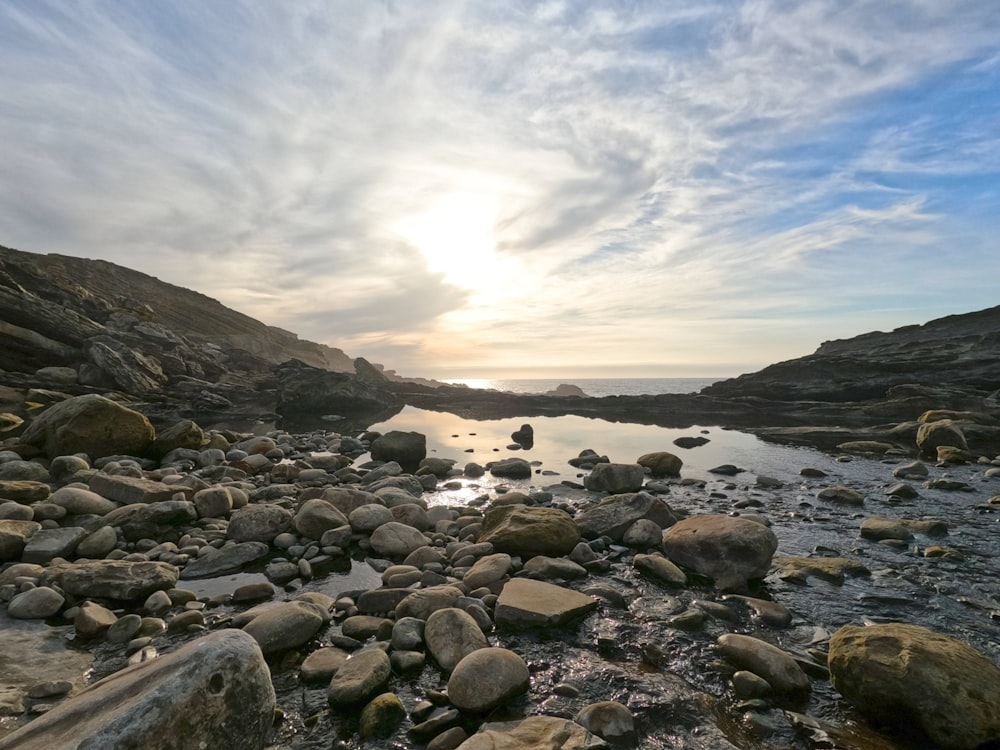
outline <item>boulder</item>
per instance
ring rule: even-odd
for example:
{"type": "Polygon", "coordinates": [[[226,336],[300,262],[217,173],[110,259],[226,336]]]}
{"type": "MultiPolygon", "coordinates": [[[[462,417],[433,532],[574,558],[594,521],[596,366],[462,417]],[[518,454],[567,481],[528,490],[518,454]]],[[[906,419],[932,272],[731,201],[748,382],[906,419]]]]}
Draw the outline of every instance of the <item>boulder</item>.
{"type": "Polygon", "coordinates": [[[370,537],[372,549],[378,554],[391,559],[401,559],[418,549],[429,544],[428,539],[417,529],[395,521],[390,521],[376,528],[370,537]]]}
{"type": "Polygon", "coordinates": [[[521,458],[513,457],[491,462],[488,467],[491,474],[496,477],[514,479],[529,479],[532,475],[532,468],[529,462],[521,458]]]}
{"type": "Polygon", "coordinates": [[[227,530],[227,537],[238,542],[245,542],[256,541],[270,544],[280,534],[292,528],[293,515],[290,511],[278,505],[262,504],[250,504],[232,513],[227,530]]]}
{"type": "Polygon", "coordinates": [[[326,531],[346,525],[348,521],[347,516],[327,501],[317,498],[313,498],[302,503],[295,515],[292,522],[293,526],[298,533],[310,539],[317,540],[321,538],[326,531]]]}
{"type": "Polygon", "coordinates": [[[426,441],[426,436],[418,432],[390,431],[371,442],[370,452],[373,460],[386,462],[395,461],[406,471],[411,472],[416,471],[427,454],[426,441]]]}
{"type": "Polygon", "coordinates": [[[586,706],[580,710],[574,718],[575,722],[594,734],[615,745],[635,746],[637,739],[637,735],[634,716],[627,707],[616,701],[603,701],[586,706]]]}
{"type": "Polygon", "coordinates": [[[329,703],[334,707],[349,707],[362,703],[383,689],[391,674],[391,664],[386,652],[378,648],[368,648],[354,654],[344,662],[331,679],[327,694],[329,703]]]}
{"type": "Polygon", "coordinates": [[[678,517],[665,501],[646,492],[638,492],[610,496],[602,499],[600,503],[577,514],[574,520],[584,538],[593,539],[606,535],[618,542],[622,541],[624,533],[638,520],[645,519],[653,521],[663,530],[677,523],[678,517]]]}
{"type": "Polygon", "coordinates": [[[904,728],[917,726],[937,745],[948,750],[971,750],[985,744],[1000,742],[1000,668],[968,644],[919,626],[900,623],[888,623],[864,627],[844,626],[835,633],[829,644],[829,667],[833,686],[865,715],[877,721],[904,728]]]}
{"type": "Polygon", "coordinates": [[[596,750],[607,747],[607,743],[596,741],[588,729],[568,719],[549,716],[533,716],[523,719],[506,722],[494,722],[483,724],[479,731],[460,744],[457,750],[542,750],[596,750]]]}
{"type": "Polygon", "coordinates": [[[250,636],[238,630],[228,629],[210,633],[164,656],[126,668],[100,680],[76,696],[46,712],[16,732],[0,740],[0,750],[76,750],[81,747],[140,747],[146,750],[180,750],[193,747],[208,747],[220,750],[262,749],[272,722],[275,699],[270,674],[259,647],[250,636]]]}
{"type": "Polygon", "coordinates": [[[471,615],[459,608],[443,608],[432,613],[427,619],[424,630],[424,638],[428,651],[437,663],[446,673],[451,672],[464,657],[478,649],[490,647],[487,638],[471,615]]]}
{"type": "Polygon", "coordinates": [[[126,601],[143,599],[155,591],[170,589],[176,585],[178,578],[178,568],[164,562],[111,560],[95,560],[53,566],[46,568],[41,577],[43,585],[54,583],[67,593],[82,598],[93,598],[126,601]]]}
{"type": "Polygon", "coordinates": [[[717,589],[745,594],[749,580],[762,578],[768,571],[778,544],[775,534],[768,528],[759,523],[738,517],[715,515],[699,515],[682,520],[665,532],[663,538],[663,548],[668,558],[675,563],[714,580],[717,589]]]}
{"type": "Polygon", "coordinates": [[[592,471],[584,480],[584,485],[587,490],[616,494],[638,491],[641,487],[646,476],[643,467],[638,464],[602,463],[595,466],[592,471]]]}
{"type": "Polygon", "coordinates": [[[935,459],[937,455],[937,447],[942,446],[949,446],[963,450],[968,450],[968,444],[961,428],[956,421],[948,419],[942,419],[937,421],[921,423],[917,429],[916,444],[921,456],[925,458],[935,459]]]}
{"type": "Polygon", "coordinates": [[[683,463],[681,459],[673,454],[665,451],[646,453],[639,457],[636,462],[639,465],[650,470],[653,477],[675,476],[679,476],[683,463]]]}
{"type": "Polygon", "coordinates": [[[479,648],[464,657],[455,667],[448,681],[447,690],[450,703],[460,710],[476,714],[485,714],[505,704],[515,697],[527,691],[530,685],[530,676],[527,665],[519,655],[507,649],[495,647],[479,648]]]}
{"type": "Polygon", "coordinates": [[[324,619],[315,605],[300,601],[289,601],[272,605],[263,610],[243,627],[244,631],[253,637],[260,647],[265,656],[299,647],[305,644],[316,635],[324,624],[324,619]]]}
{"type": "Polygon", "coordinates": [[[85,453],[93,459],[111,455],[143,455],[154,440],[155,431],[148,419],[140,413],[99,395],[88,394],[71,398],[51,406],[32,421],[21,436],[22,443],[36,447],[49,458],[76,453],[85,453]]]}
{"type": "Polygon", "coordinates": [[[561,556],[569,554],[580,539],[580,532],[570,515],[564,511],[555,508],[531,507],[512,505],[491,508],[485,515],[478,542],[491,542],[495,550],[517,556],[528,557],[535,555],[561,556]]]}

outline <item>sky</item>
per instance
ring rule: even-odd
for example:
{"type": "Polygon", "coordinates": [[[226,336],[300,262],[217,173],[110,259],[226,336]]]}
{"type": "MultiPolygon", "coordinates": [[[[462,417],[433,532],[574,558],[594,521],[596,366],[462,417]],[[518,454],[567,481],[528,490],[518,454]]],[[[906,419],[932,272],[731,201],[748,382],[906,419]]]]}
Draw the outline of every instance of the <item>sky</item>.
{"type": "Polygon", "coordinates": [[[250,316],[407,374],[441,378],[730,376],[810,353],[822,342],[995,306],[1000,275],[1000,3],[993,0],[358,0],[295,1],[4,0],[0,5],[0,246],[107,260],[206,294],[250,316]]]}

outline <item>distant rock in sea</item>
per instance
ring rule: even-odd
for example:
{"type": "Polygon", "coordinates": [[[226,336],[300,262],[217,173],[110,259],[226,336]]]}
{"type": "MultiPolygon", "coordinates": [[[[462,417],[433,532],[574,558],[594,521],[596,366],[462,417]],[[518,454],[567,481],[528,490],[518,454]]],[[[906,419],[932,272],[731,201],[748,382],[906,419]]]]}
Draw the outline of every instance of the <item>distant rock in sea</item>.
{"type": "Polygon", "coordinates": [[[579,386],[572,384],[560,384],[554,389],[542,394],[546,396],[565,397],[578,397],[585,398],[589,396],[579,386]]]}

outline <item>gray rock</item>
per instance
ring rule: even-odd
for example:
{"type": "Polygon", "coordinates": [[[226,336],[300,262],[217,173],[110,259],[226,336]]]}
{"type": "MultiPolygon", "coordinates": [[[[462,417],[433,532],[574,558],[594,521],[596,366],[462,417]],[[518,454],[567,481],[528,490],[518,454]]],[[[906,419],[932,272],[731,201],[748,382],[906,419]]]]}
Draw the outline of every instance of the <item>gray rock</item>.
{"type": "Polygon", "coordinates": [[[505,553],[495,553],[481,558],[475,562],[471,568],[467,571],[462,579],[464,584],[471,590],[490,585],[503,579],[507,574],[511,567],[512,560],[511,556],[505,553]]]}
{"type": "Polygon", "coordinates": [[[193,490],[188,487],[176,485],[168,485],[161,482],[139,477],[106,474],[102,472],[92,476],[88,482],[90,490],[106,498],[124,504],[141,503],[145,504],[156,503],[173,499],[176,493],[180,492],[186,495],[193,495],[193,490]]]}
{"type": "Polygon", "coordinates": [[[175,750],[182,747],[209,747],[221,750],[262,749],[271,726],[275,699],[269,671],[258,646],[248,635],[237,630],[221,630],[202,637],[165,656],[121,670],[100,681],[0,741],[1,750],[75,750],[82,747],[140,747],[146,750],[175,750]]]}
{"type": "Polygon", "coordinates": [[[385,738],[389,737],[406,716],[406,710],[398,696],[392,693],[384,693],[375,697],[363,708],[360,716],[358,733],[362,740],[385,738]]]}
{"type": "Polygon", "coordinates": [[[457,601],[464,593],[461,589],[450,585],[440,585],[416,590],[406,596],[395,609],[396,618],[412,617],[426,621],[433,612],[444,608],[456,606],[457,601]]]}
{"type": "Polygon", "coordinates": [[[594,734],[615,745],[634,745],[637,740],[637,735],[634,717],[627,707],[616,701],[603,701],[596,703],[590,704],[581,709],[574,718],[575,722],[594,734]]]}
{"type": "Polygon", "coordinates": [[[561,626],[581,617],[597,608],[599,602],[591,597],[569,589],[545,582],[522,578],[514,578],[506,583],[498,598],[495,613],[495,620],[498,627],[519,628],[561,626]]]}
{"type": "Polygon", "coordinates": [[[244,631],[253,637],[265,655],[269,655],[296,648],[306,643],[316,635],[324,623],[324,619],[313,605],[299,600],[275,604],[264,609],[247,624],[243,627],[244,631]]]}
{"type": "Polygon", "coordinates": [[[493,462],[489,466],[489,471],[495,477],[515,479],[526,479],[532,477],[532,469],[530,463],[522,458],[513,457],[511,458],[503,459],[493,462]]]}
{"type": "Polygon", "coordinates": [[[109,526],[102,526],[83,539],[77,546],[76,553],[79,557],[94,559],[103,558],[117,546],[118,536],[115,529],[109,526]]]}
{"type": "Polygon", "coordinates": [[[15,520],[5,519],[0,521],[0,563],[20,559],[27,544],[33,535],[41,530],[41,524],[30,520],[15,520]]]}
{"type": "Polygon", "coordinates": [[[428,617],[424,631],[424,640],[431,655],[445,672],[451,672],[462,658],[476,650],[489,647],[489,642],[474,618],[465,611],[455,608],[444,608],[436,611],[428,617]]]}
{"type": "Polygon", "coordinates": [[[636,569],[657,580],[675,586],[684,586],[687,582],[687,575],[668,559],[660,555],[646,554],[636,554],[633,559],[633,564],[636,569]]]}
{"type": "Polygon", "coordinates": [[[427,538],[418,530],[395,521],[391,521],[380,526],[373,532],[370,538],[372,549],[379,555],[393,559],[404,558],[415,550],[428,544],[427,538]]]}
{"type": "Polygon", "coordinates": [[[584,487],[591,491],[601,491],[615,494],[633,492],[641,488],[645,478],[644,468],[638,464],[602,463],[595,466],[591,473],[584,480],[584,487]]]}
{"type": "Polygon", "coordinates": [[[741,669],[749,671],[766,680],[776,693],[783,695],[794,695],[806,693],[811,689],[808,678],[793,657],[775,646],[759,639],[744,635],[730,633],[719,637],[717,641],[720,652],[725,659],[741,669]]]}
{"type": "Polygon", "coordinates": [[[391,642],[393,650],[408,651],[417,651],[424,645],[424,621],[413,617],[401,617],[395,622],[392,633],[391,642]]]}
{"type": "Polygon", "coordinates": [[[309,654],[303,662],[300,668],[300,678],[306,682],[328,682],[349,657],[349,652],[335,647],[323,647],[309,654]]]}
{"type": "Polygon", "coordinates": [[[484,714],[507,703],[530,688],[530,677],[527,665],[521,657],[506,648],[488,647],[476,650],[464,657],[455,667],[448,681],[447,689],[450,702],[461,711],[477,714],[484,714]]]}
{"type": "Polygon", "coordinates": [[[396,520],[392,511],[384,505],[378,504],[367,504],[357,508],[350,513],[348,520],[353,531],[360,533],[370,534],[382,525],[396,520]]]}
{"type": "Polygon", "coordinates": [[[655,477],[674,476],[679,476],[684,462],[677,456],[671,453],[663,451],[644,454],[637,459],[636,463],[645,468],[650,470],[651,475],[655,477]]]}
{"type": "Polygon", "coordinates": [[[251,504],[232,513],[227,530],[227,537],[238,542],[261,542],[269,544],[281,533],[288,531],[292,526],[292,512],[278,505],[260,504],[251,504]]]}
{"type": "Polygon", "coordinates": [[[682,520],[665,532],[663,538],[663,549],[669,559],[675,563],[713,579],[717,589],[745,594],[749,580],[762,578],[768,571],[778,543],[774,533],[768,528],[753,521],[737,517],[714,515],[700,515],[682,520]]]}
{"type": "Polygon", "coordinates": [[[295,514],[293,521],[293,526],[298,533],[310,539],[321,539],[326,531],[348,525],[348,518],[332,504],[319,498],[313,498],[303,503],[295,514]]]}
{"type": "Polygon", "coordinates": [[[529,557],[535,555],[563,556],[569,554],[580,539],[580,532],[570,515],[560,509],[514,505],[491,508],[485,515],[479,542],[490,542],[497,552],[504,552],[514,556],[529,557]]]}
{"type": "Polygon", "coordinates": [[[46,569],[40,579],[43,584],[55,583],[66,593],[83,598],[94,598],[127,601],[146,598],[154,591],[170,589],[175,586],[178,579],[178,568],[167,563],[148,561],[98,560],[53,566],[46,569]]]}
{"type": "Polygon", "coordinates": [[[390,431],[373,441],[371,445],[371,456],[374,461],[395,461],[407,471],[416,471],[422,460],[427,456],[426,441],[426,436],[416,432],[390,431]]]}
{"type": "Polygon", "coordinates": [[[647,492],[638,492],[611,496],[603,499],[600,503],[579,513],[574,519],[583,537],[589,539],[608,536],[617,541],[622,541],[625,532],[637,521],[642,519],[651,520],[663,530],[677,523],[678,517],[665,501],[647,492]]]}
{"type": "Polygon", "coordinates": [[[580,565],[567,558],[555,558],[542,555],[537,555],[526,562],[522,568],[523,574],[534,579],[574,579],[587,577],[587,570],[580,565]]]}
{"type": "Polygon", "coordinates": [[[63,527],[65,528],[42,529],[34,533],[28,540],[22,553],[22,561],[27,563],[42,564],[48,563],[57,557],[71,559],[74,555],[77,546],[82,539],[86,537],[88,532],[84,529],[79,527],[63,527]]]}
{"type": "Polygon", "coordinates": [[[116,503],[88,489],[71,486],[67,486],[58,489],[50,496],[49,501],[66,509],[68,513],[80,515],[94,515],[103,516],[119,507],[116,503]]]}
{"type": "Polygon", "coordinates": [[[622,542],[629,547],[640,549],[647,549],[659,546],[662,540],[663,529],[655,522],[646,518],[642,518],[633,523],[626,531],[622,538],[622,542]]]}
{"type": "Polygon", "coordinates": [[[206,554],[188,563],[180,573],[180,577],[185,580],[214,577],[231,573],[239,572],[244,566],[261,559],[269,553],[269,546],[263,542],[251,541],[224,546],[206,554]]]}
{"type": "MultiPolygon", "coordinates": [[[[196,492],[192,499],[199,518],[224,518],[228,517],[233,508],[239,506],[234,500],[234,489],[227,487],[209,487],[196,492]]],[[[245,501],[240,505],[246,505],[245,501]]]]}
{"type": "Polygon", "coordinates": [[[95,602],[85,601],[77,608],[77,612],[74,618],[74,626],[78,635],[83,638],[92,638],[103,634],[117,621],[117,617],[111,610],[95,602]]]}
{"type": "Polygon", "coordinates": [[[54,615],[59,612],[65,601],[64,597],[58,592],[48,586],[39,586],[22,592],[14,596],[7,605],[7,611],[10,616],[17,619],[43,619],[54,615]]]}
{"type": "Polygon", "coordinates": [[[334,707],[350,707],[366,701],[385,687],[391,674],[391,665],[388,655],[380,648],[370,648],[352,654],[337,671],[331,680],[327,694],[329,703],[334,707]]]}

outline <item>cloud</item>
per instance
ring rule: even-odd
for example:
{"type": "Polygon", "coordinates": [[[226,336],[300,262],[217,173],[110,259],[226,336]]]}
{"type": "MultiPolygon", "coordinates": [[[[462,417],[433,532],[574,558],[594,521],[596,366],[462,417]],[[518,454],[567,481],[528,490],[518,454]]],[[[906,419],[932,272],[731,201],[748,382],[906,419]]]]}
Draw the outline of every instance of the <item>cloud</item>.
{"type": "Polygon", "coordinates": [[[957,312],[992,298],[981,282],[996,266],[996,220],[986,208],[996,196],[1000,14],[987,2],[922,0],[665,2],[363,3],[230,4],[63,3],[17,0],[0,6],[0,64],[7,73],[0,122],[0,242],[26,249],[106,258],[201,291],[260,319],[412,372],[519,361],[548,366],[614,362],[667,366],[682,361],[770,362],[862,325],[892,328],[925,308],[957,312]],[[958,231],[981,267],[960,273],[954,256],[940,250],[958,231]],[[483,206],[475,227],[461,207],[483,206]],[[454,264],[465,237],[478,246],[454,264]],[[884,278],[906,279],[887,293],[884,278]]]}

